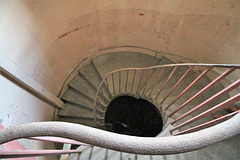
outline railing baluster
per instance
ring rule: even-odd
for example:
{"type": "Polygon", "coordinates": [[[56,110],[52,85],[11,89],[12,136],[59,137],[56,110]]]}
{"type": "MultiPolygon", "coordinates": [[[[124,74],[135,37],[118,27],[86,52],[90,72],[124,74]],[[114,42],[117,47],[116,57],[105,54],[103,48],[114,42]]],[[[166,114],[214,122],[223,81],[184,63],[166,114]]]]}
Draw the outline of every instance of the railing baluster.
{"type": "Polygon", "coordinates": [[[133,81],[132,80],[131,92],[132,94],[134,84],[135,78],[136,70],[134,70],[133,81]]]}
{"type": "Polygon", "coordinates": [[[213,68],[211,65],[210,67],[209,67],[198,76],[191,84],[187,87],[173,100],[165,109],[166,110],[174,103],[185,93],[199,80],[213,68]]]}
{"type": "Polygon", "coordinates": [[[202,118],[207,116],[224,108],[234,103],[239,101],[240,99],[240,93],[236,95],[221,103],[215,106],[210,109],[206,110],[206,111],[201,113],[194,117],[182,123],[170,130],[171,132],[177,129],[186,125],[194,122],[202,118]]]}
{"type": "Polygon", "coordinates": [[[137,95],[138,93],[142,79],[144,74],[145,70],[143,70],[141,76],[140,80],[139,81],[139,82],[136,93],[137,95]]]}
{"type": "MultiPolygon", "coordinates": [[[[100,90],[100,94],[102,94],[103,95],[104,103],[107,104],[106,100],[104,96],[104,94],[101,86],[100,90]]],[[[98,98],[98,100],[99,100],[99,99],[98,98]]]]}
{"type": "Polygon", "coordinates": [[[143,89],[142,95],[143,93],[144,95],[144,93],[149,81],[154,69],[151,69],[151,70],[147,78],[147,80],[143,89]]]}
{"type": "Polygon", "coordinates": [[[149,94],[149,98],[151,96],[152,92],[153,91],[161,76],[164,71],[165,68],[162,68],[161,71],[160,71],[158,76],[152,87],[152,88],[149,94]]]}
{"type": "MultiPolygon", "coordinates": [[[[219,92],[214,95],[203,102],[189,111],[183,114],[172,122],[171,124],[172,124],[183,118],[192,113],[198,110],[207,104],[211,102],[225,94],[236,88],[240,85],[240,79],[236,81],[227,87],[223,89],[219,92]]],[[[175,113],[181,109],[180,107],[178,108],[169,115],[170,116],[171,116],[175,113]]]]}
{"type": "MultiPolygon", "coordinates": [[[[63,146],[63,150],[70,150],[71,148],[71,144],[64,144],[63,146]]],[[[69,156],[69,154],[63,154],[65,155],[61,155],[60,160],[67,160],[69,156]]]]}
{"type": "MultiPolygon", "coordinates": [[[[102,110],[105,110],[103,108],[105,105],[101,104],[100,100],[97,98],[97,100],[98,106],[102,108],[102,110]]],[[[96,116],[97,112],[99,114],[102,114],[102,111],[100,111],[100,110],[96,108],[95,111],[94,115],[96,116]]]]}
{"type": "Polygon", "coordinates": [[[97,125],[97,119],[98,121],[97,113],[102,113],[97,109],[97,105],[103,106],[100,101],[99,98],[96,98],[96,104],[94,108],[94,124],[97,125]]]}
{"type": "Polygon", "coordinates": [[[137,155],[136,153],[134,156],[134,160],[138,160],[137,155]]]}
{"type": "Polygon", "coordinates": [[[113,89],[113,93],[115,96],[115,91],[114,78],[114,73],[112,73],[112,79],[113,89]]]}
{"type": "Polygon", "coordinates": [[[190,66],[189,68],[182,76],[178,81],[169,92],[160,103],[160,105],[164,102],[175,89],[186,76],[193,68],[195,66],[190,66]]]}
{"type": "MultiPolygon", "coordinates": [[[[98,119],[97,114],[99,114],[100,111],[96,108],[94,115],[95,115],[95,119],[94,120],[96,125],[98,119]]],[[[101,104],[98,98],[97,99],[97,103],[100,104],[101,104]]]]}
{"type": "Polygon", "coordinates": [[[108,76],[105,80],[107,88],[109,89],[109,87],[108,78],[107,80],[108,76]]]}
{"type": "Polygon", "coordinates": [[[178,67],[176,66],[175,66],[171,73],[166,81],[163,85],[161,89],[159,91],[156,97],[155,98],[156,101],[158,97],[162,91],[166,86],[168,82],[171,78],[174,73],[178,67]]]}
{"type": "Polygon", "coordinates": [[[126,80],[125,87],[125,93],[127,90],[128,78],[129,70],[127,70],[126,80]]]}
{"type": "Polygon", "coordinates": [[[238,110],[234,112],[223,116],[213,120],[199,125],[185,130],[177,133],[172,135],[174,136],[186,133],[199,131],[200,130],[213,126],[220,123],[221,122],[222,122],[232,117],[238,113],[240,112],[240,110],[238,110]]]}
{"type": "Polygon", "coordinates": [[[119,71],[119,93],[121,93],[121,71],[119,71]]]}
{"type": "Polygon", "coordinates": [[[197,93],[185,102],[180,106],[179,105],[178,110],[182,109],[184,107],[199,96],[200,95],[205,92],[210,88],[220,81],[228,75],[235,70],[235,68],[231,68],[229,69],[223,73],[218,77],[211,82],[197,93]]]}
{"type": "Polygon", "coordinates": [[[97,103],[100,105],[102,105],[99,100],[99,98],[97,98],[97,103]]]}

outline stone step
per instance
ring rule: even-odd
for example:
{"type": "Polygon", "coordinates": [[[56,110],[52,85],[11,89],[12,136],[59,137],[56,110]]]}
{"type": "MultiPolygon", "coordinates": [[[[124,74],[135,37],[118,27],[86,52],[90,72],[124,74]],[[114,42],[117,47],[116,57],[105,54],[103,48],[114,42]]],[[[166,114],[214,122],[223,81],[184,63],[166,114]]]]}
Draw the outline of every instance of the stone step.
{"type": "MultiPolygon", "coordinates": [[[[91,61],[89,64],[81,68],[79,71],[93,86],[97,89],[102,81],[102,78],[98,71],[98,70],[93,62],[91,61]]],[[[108,100],[111,96],[111,95],[109,91],[105,85],[103,87],[103,94],[108,100]]]]}
{"type": "Polygon", "coordinates": [[[240,159],[239,145],[240,139],[240,135],[237,135],[231,138],[214,145],[210,146],[206,148],[202,149],[202,151],[206,152],[213,157],[218,160],[221,160],[240,159]]]}
{"type": "Polygon", "coordinates": [[[104,160],[106,157],[106,153],[107,149],[95,146],[93,148],[93,152],[91,158],[91,160],[100,160],[100,159],[104,160]]]}
{"type": "Polygon", "coordinates": [[[75,123],[84,125],[92,127],[95,127],[94,119],[92,118],[82,118],[68,117],[63,116],[65,117],[63,117],[59,116],[58,121],[67,122],[75,123]]]}
{"type": "MultiPolygon", "coordinates": [[[[92,99],[94,100],[96,95],[97,89],[93,86],[91,82],[89,82],[87,78],[79,72],[69,83],[69,87],[70,86],[75,89],[82,93],[82,94],[86,95],[92,99]]],[[[100,94],[99,95],[99,99],[102,104],[106,101],[108,102],[108,101],[105,97],[100,94]]]]}
{"type": "Polygon", "coordinates": [[[94,114],[93,110],[89,109],[73,103],[66,103],[64,109],[59,110],[58,112],[58,116],[68,116],[83,118],[94,118],[94,114]]]}
{"type": "Polygon", "coordinates": [[[65,101],[74,103],[82,106],[89,109],[94,110],[94,100],[75,89],[71,87],[68,87],[68,88],[65,92],[61,99],[65,101]]]}
{"type": "MultiPolygon", "coordinates": [[[[161,60],[151,56],[138,53],[118,52],[110,54],[102,55],[98,57],[93,59],[93,61],[101,76],[103,78],[110,72],[117,69],[122,68],[131,68],[131,67],[135,68],[147,67],[151,66],[158,65],[161,60]]],[[[121,72],[121,78],[119,78],[119,73],[114,74],[114,84],[115,91],[113,91],[113,86],[112,79],[110,76],[108,80],[111,94],[113,94],[119,93],[119,90],[123,91],[125,90],[126,76],[126,72],[121,72]],[[121,88],[119,88],[119,83],[121,84],[121,88]],[[121,80],[121,81],[118,80],[122,79],[121,80]]],[[[128,78],[130,82],[133,78],[130,74],[128,78]]],[[[134,79],[137,80],[137,79],[138,78],[134,79]]]]}

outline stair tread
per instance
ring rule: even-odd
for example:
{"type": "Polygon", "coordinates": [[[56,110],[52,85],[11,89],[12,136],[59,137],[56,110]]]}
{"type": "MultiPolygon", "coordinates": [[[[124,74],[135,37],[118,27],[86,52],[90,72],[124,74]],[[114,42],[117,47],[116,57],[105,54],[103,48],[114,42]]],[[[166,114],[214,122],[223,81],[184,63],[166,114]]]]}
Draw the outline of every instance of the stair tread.
{"type": "MultiPolygon", "coordinates": [[[[102,55],[94,59],[93,60],[93,61],[101,76],[103,78],[110,72],[117,69],[122,68],[127,68],[136,67],[138,68],[151,66],[159,64],[159,63],[161,60],[148,55],[144,55],[139,53],[131,53],[121,52],[118,52],[107,55],[102,55]]],[[[116,74],[114,74],[114,81],[115,85],[114,87],[117,91],[121,90],[119,88],[119,76],[117,72],[116,74]]],[[[126,73],[122,71],[121,88],[122,91],[125,90],[125,85],[126,73]]],[[[113,88],[113,87],[112,83],[109,83],[109,88],[113,88]]],[[[110,90],[112,95],[113,93],[114,95],[114,90],[110,90]]],[[[131,74],[129,77],[129,80],[133,79],[132,78],[131,74]]],[[[111,82],[111,80],[108,81],[111,82]]]]}
{"type": "Polygon", "coordinates": [[[77,90],[82,93],[88,96],[93,99],[95,98],[96,91],[97,91],[95,87],[94,89],[94,86],[80,73],[74,77],[69,83],[69,85],[77,90]]]}
{"type": "MultiPolygon", "coordinates": [[[[85,78],[97,89],[102,81],[102,78],[99,73],[96,67],[95,68],[95,64],[91,61],[92,62],[87,65],[81,68],[79,71],[82,75],[84,75],[85,78]]],[[[109,99],[109,97],[111,97],[110,93],[109,92],[106,87],[107,86],[104,86],[103,93],[106,98],[109,99]]]]}
{"type": "Polygon", "coordinates": [[[113,160],[120,159],[120,152],[119,151],[115,151],[110,149],[108,149],[108,160],[113,160]]]}
{"type": "Polygon", "coordinates": [[[93,127],[95,126],[94,119],[90,118],[82,118],[68,117],[59,117],[59,119],[57,120],[64,122],[68,122],[80,124],[88,126],[93,127]]]}
{"type": "Polygon", "coordinates": [[[63,100],[71,102],[78,104],[82,106],[93,110],[94,108],[94,100],[93,100],[87,96],[76,90],[72,88],[68,88],[65,92],[63,96],[62,97],[63,100]]]}
{"type": "Polygon", "coordinates": [[[217,144],[208,147],[203,149],[204,151],[208,153],[214,157],[219,160],[234,159],[240,159],[239,145],[240,144],[235,142],[240,142],[240,135],[237,135],[233,137],[224,141],[220,142],[217,144]]]}
{"type": "Polygon", "coordinates": [[[91,159],[92,160],[97,160],[101,159],[104,160],[106,155],[105,156],[106,152],[106,149],[104,148],[99,147],[95,146],[93,148],[93,153],[91,159]]]}
{"type": "Polygon", "coordinates": [[[146,55],[139,53],[120,52],[116,52],[116,53],[102,55],[92,60],[98,69],[101,76],[103,77],[108,73],[114,70],[122,68],[135,67],[145,67],[157,65],[160,61],[160,60],[154,57],[147,55],[146,55]]]}
{"type": "Polygon", "coordinates": [[[64,108],[64,109],[59,110],[58,113],[59,116],[70,116],[74,117],[87,118],[94,118],[94,113],[93,111],[86,108],[84,108],[76,104],[70,103],[66,103],[65,107],[64,108]]]}

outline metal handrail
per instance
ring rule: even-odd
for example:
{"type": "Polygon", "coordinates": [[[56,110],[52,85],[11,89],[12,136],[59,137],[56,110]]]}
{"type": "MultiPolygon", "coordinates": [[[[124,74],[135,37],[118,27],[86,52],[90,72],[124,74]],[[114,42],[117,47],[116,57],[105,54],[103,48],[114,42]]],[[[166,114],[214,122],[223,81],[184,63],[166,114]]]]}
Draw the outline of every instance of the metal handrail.
{"type": "MultiPolygon", "coordinates": [[[[110,77],[112,81],[112,88],[113,94],[117,94],[115,92],[115,85],[114,76],[118,71],[119,79],[120,79],[121,72],[126,71],[127,71],[125,88],[125,92],[127,91],[128,77],[130,73],[130,71],[134,71],[133,74],[133,79],[129,87],[131,93],[133,92],[133,88],[135,80],[136,72],[137,71],[142,71],[141,73],[141,77],[137,85],[137,89],[136,94],[138,95],[140,91],[139,90],[142,80],[144,72],[144,71],[149,70],[150,72],[147,76],[147,83],[149,79],[152,74],[153,70],[159,68],[157,69],[162,68],[162,70],[160,71],[156,81],[150,91],[149,98],[156,100],[158,100],[157,99],[161,92],[170,80],[174,73],[178,67],[185,66],[189,67],[186,71],[168,93],[167,96],[164,97],[159,104],[162,106],[162,104],[170,95],[179,84],[186,76],[195,66],[200,67],[207,67],[196,79],[177,96],[173,101],[168,104],[165,104],[168,106],[163,110],[166,111],[173,104],[205,75],[214,68],[229,68],[228,70],[223,73],[206,86],[196,94],[192,96],[192,97],[171,113],[168,117],[172,116],[174,113],[178,112],[181,108],[185,107],[188,103],[195,99],[210,88],[222,80],[227,76],[237,69],[240,69],[240,65],[234,64],[208,64],[188,63],[184,63],[180,64],[174,64],[160,65],[148,67],[140,68],[124,68],[115,70],[109,73],[104,77],[97,90],[96,95],[94,101],[94,115],[95,115],[94,119],[95,125],[97,124],[97,120],[98,120],[96,116],[97,108],[97,103],[101,103],[99,99],[98,100],[98,95],[101,90],[101,94],[103,94],[101,89],[102,85],[106,82],[107,86],[109,87],[108,77],[110,77]],[[164,83],[161,88],[158,92],[157,96],[153,98],[151,94],[161,75],[164,71],[165,68],[169,68],[171,67],[173,68],[169,75],[167,79],[164,83]]],[[[235,84],[232,88],[223,90],[223,94],[214,95],[212,100],[214,100],[227,93],[234,89],[238,89],[236,88],[240,85],[238,79],[234,84],[235,84]]],[[[143,84],[143,92],[145,91],[147,84],[143,84]]],[[[239,101],[237,96],[236,101],[231,101],[229,102],[233,102],[229,104],[235,103],[237,101],[239,101]]],[[[121,82],[119,80],[119,86],[121,86],[121,82]]],[[[121,79],[125,79],[122,75],[121,79]]],[[[106,104],[102,105],[106,107],[106,104]]],[[[207,103],[209,102],[211,101],[207,101],[207,103]]],[[[203,107],[203,105],[200,106],[203,107]]],[[[176,122],[176,120],[173,121],[176,122]]]]}
{"type": "Polygon", "coordinates": [[[182,153],[192,151],[206,147],[227,139],[232,137],[240,133],[240,112],[232,118],[222,123],[216,125],[212,127],[205,129],[192,133],[177,136],[161,137],[157,138],[143,137],[130,136],[118,134],[94,128],[78,124],[63,122],[38,122],[28,123],[17,126],[11,127],[0,131],[0,144],[2,144],[14,140],[22,138],[32,137],[39,136],[54,136],[66,138],[93,145],[119,151],[137,154],[145,154],[156,155],[173,154],[182,153]]]}

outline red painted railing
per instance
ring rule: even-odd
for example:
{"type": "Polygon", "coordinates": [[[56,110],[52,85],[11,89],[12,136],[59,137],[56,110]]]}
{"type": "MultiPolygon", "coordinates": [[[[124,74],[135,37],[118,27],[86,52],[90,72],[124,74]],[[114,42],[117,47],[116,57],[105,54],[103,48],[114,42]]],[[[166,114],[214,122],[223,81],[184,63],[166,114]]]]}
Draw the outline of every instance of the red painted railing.
{"type": "MultiPolygon", "coordinates": [[[[81,151],[77,150],[24,150],[26,149],[22,150],[12,148],[10,149],[4,149],[0,150],[0,159],[3,158],[11,158],[28,157],[46,156],[55,155],[71,154],[76,153],[81,153],[81,151]]],[[[84,143],[69,139],[58,137],[50,137],[44,136],[46,137],[26,137],[26,139],[35,140],[52,142],[57,143],[61,143],[75,145],[80,145],[78,146],[84,145],[84,146],[89,144],[84,143]]],[[[6,144],[3,145],[7,145],[7,142],[6,144]]]]}
{"type": "MultiPolygon", "coordinates": [[[[170,131],[175,131],[174,135],[179,135],[175,132],[178,132],[182,134],[185,133],[181,128],[193,122],[197,121],[195,113],[200,110],[204,110],[200,113],[209,108],[212,102],[216,102],[221,103],[215,106],[211,106],[211,108],[220,107],[222,109],[239,101],[239,95],[228,94],[234,90],[239,93],[240,78],[231,84],[229,84],[229,80],[225,79],[236,70],[240,69],[240,65],[228,65],[206,64],[170,64],[172,65],[167,65],[139,68],[126,68],[113,71],[105,76],[97,91],[95,103],[95,112],[98,112],[97,103],[99,98],[98,94],[101,89],[103,84],[106,84],[112,92],[111,93],[113,98],[125,94],[145,98],[159,105],[161,110],[162,114],[167,114],[166,120],[169,116],[174,120],[171,124],[175,127],[170,131]],[[213,94],[208,93],[209,96],[202,100],[201,104],[192,105],[192,102],[202,96],[211,89],[215,90],[214,86],[223,81],[225,82],[224,87],[222,90],[213,94]],[[195,86],[199,90],[186,100],[181,104],[175,104],[180,98],[183,102],[183,95],[190,92],[190,94],[195,86]],[[214,79],[213,73],[215,73],[215,69],[221,69],[222,73],[214,79]],[[200,80],[209,76],[213,79],[209,82],[202,82],[200,80]],[[222,103],[223,99],[219,99],[226,95],[232,95],[222,103]],[[189,82],[188,77],[194,74],[196,78],[189,82]],[[178,87],[182,88],[182,91],[176,93],[178,87]],[[118,90],[116,90],[116,84],[120,84],[118,90]],[[183,119],[190,119],[184,122],[179,122],[183,119]],[[183,84],[188,86],[184,88],[180,86],[183,84]],[[125,88],[121,90],[121,85],[125,85],[125,88]],[[187,111],[183,112],[185,107],[188,107],[187,111]],[[199,81],[201,85],[203,88],[199,88],[199,81]],[[188,84],[184,84],[186,80],[188,80],[188,84]],[[176,82],[168,85],[172,81],[176,82]],[[201,84],[207,84],[204,86],[201,84]],[[190,103],[191,106],[189,110],[190,103]]],[[[204,122],[198,122],[195,126],[190,126],[186,129],[188,132],[196,130],[194,128],[204,122]]],[[[104,126],[97,116],[95,116],[95,122],[96,126],[104,126]]],[[[107,106],[111,99],[109,99],[108,103],[102,104],[103,106],[107,106]]],[[[223,121],[212,121],[217,124],[223,121]]],[[[211,114],[215,113],[219,110],[214,110],[211,114]]],[[[105,111],[103,111],[103,117],[105,111]]],[[[229,115],[223,115],[227,117],[229,115]]],[[[204,123],[208,124],[208,121],[204,123]]]]}

